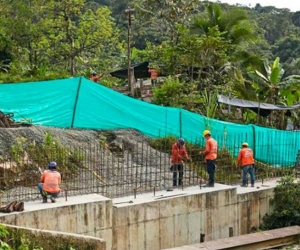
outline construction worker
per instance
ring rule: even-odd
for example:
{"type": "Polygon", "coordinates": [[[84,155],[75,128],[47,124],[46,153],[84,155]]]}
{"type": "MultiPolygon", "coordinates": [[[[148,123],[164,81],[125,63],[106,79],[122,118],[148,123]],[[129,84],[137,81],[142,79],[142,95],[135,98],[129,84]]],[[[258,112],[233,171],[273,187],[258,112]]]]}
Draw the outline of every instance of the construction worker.
{"type": "Polygon", "coordinates": [[[251,186],[252,187],[254,187],[255,180],[254,161],[252,148],[251,150],[250,147],[249,149],[247,141],[242,144],[242,148],[239,152],[237,160],[237,167],[243,166],[242,167],[242,187],[246,187],[248,182],[248,178],[247,176],[248,172],[250,174],[251,186]]]}
{"type": "Polygon", "coordinates": [[[151,83],[152,86],[156,86],[157,84],[157,77],[158,79],[159,69],[156,67],[151,67],[148,69],[148,73],[150,73],[151,83]]]}
{"type": "Polygon", "coordinates": [[[209,178],[208,183],[203,187],[214,187],[214,183],[215,167],[215,162],[217,158],[217,154],[218,146],[217,141],[212,138],[209,130],[204,130],[203,135],[206,140],[206,146],[204,151],[199,153],[201,154],[199,155],[204,155],[205,157],[208,175],[209,175],[209,178]]]}
{"type": "Polygon", "coordinates": [[[48,163],[48,170],[45,170],[42,174],[41,179],[41,183],[38,184],[38,188],[41,195],[43,199],[43,203],[47,203],[47,196],[50,195],[50,199],[52,203],[56,202],[56,198],[57,198],[61,191],[60,187],[61,183],[61,175],[57,170],[57,163],[53,161],[48,163]]]}
{"type": "Polygon", "coordinates": [[[171,163],[172,165],[170,169],[173,174],[173,187],[177,186],[177,183],[180,187],[183,183],[182,181],[183,177],[183,170],[184,172],[183,166],[183,162],[186,161],[191,161],[191,160],[186,150],[185,146],[185,142],[183,138],[180,138],[172,145],[171,150],[171,163]],[[179,174],[178,183],[177,181],[177,171],[179,174]]]}
{"type": "Polygon", "coordinates": [[[90,78],[88,78],[92,81],[97,82],[103,77],[103,74],[99,76],[96,72],[92,72],[90,78]]]}

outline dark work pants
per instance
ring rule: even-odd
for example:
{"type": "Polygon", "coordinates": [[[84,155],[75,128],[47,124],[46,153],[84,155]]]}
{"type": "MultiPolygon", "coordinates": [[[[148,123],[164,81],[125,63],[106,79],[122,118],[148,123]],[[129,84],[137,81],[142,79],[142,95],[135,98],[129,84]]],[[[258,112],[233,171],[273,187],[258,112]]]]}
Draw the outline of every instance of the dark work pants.
{"type": "Polygon", "coordinates": [[[249,173],[250,175],[251,185],[254,185],[255,181],[255,172],[254,167],[251,163],[251,165],[247,165],[243,166],[243,170],[242,168],[243,174],[243,181],[242,179],[243,185],[246,185],[248,182],[247,174],[249,173]]]}
{"type": "Polygon", "coordinates": [[[209,177],[208,184],[214,184],[214,180],[215,168],[215,160],[206,160],[207,164],[207,170],[209,177]]]}
{"type": "Polygon", "coordinates": [[[174,164],[173,167],[173,186],[177,186],[177,172],[179,173],[178,184],[180,186],[182,185],[183,173],[183,164],[174,164]]]}

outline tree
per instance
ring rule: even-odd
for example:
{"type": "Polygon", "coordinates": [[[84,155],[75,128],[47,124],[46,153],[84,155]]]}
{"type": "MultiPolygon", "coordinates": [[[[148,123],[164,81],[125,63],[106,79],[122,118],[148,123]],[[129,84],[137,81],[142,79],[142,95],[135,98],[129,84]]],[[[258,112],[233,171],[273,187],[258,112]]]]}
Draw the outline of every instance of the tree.
{"type": "Polygon", "coordinates": [[[255,19],[258,24],[258,26],[262,28],[264,32],[264,36],[270,45],[272,45],[282,38],[287,37],[294,33],[298,34],[297,33],[297,27],[294,26],[291,19],[292,13],[287,9],[278,9],[274,7],[268,6],[270,7],[264,7],[263,6],[261,10],[256,9],[258,10],[257,16],[256,14],[255,19]]]}
{"type": "Polygon", "coordinates": [[[267,60],[264,60],[264,70],[261,72],[257,70],[249,72],[249,76],[253,81],[254,86],[257,91],[258,96],[259,100],[271,103],[278,104],[278,98],[282,97],[283,90],[289,89],[300,83],[300,76],[294,75],[288,76],[284,78],[284,70],[279,62],[278,56],[271,65],[267,60]]]}
{"type": "MultiPolygon", "coordinates": [[[[242,68],[256,63],[259,57],[248,50],[250,44],[258,40],[254,29],[255,25],[251,24],[247,15],[246,12],[239,8],[233,8],[225,12],[222,11],[221,6],[217,4],[209,3],[206,9],[206,16],[197,16],[192,20],[191,29],[191,34],[199,34],[207,37],[209,36],[221,39],[223,39],[223,44],[220,43],[219,51],[217,53],[223,60],[218,63],[217,61],[206,64],[214,69],[214,72],[218,70],[217,79],[220,75],[224,78],[226,75],[224,71],[218,69],[226,65],[242,68]],[[215,31],[213,36],[212,30],[215,31]],[[220,51],[223,55],[219,53],[220,51]]],[[[230,81],[230,77],[224,80],[230,81]]]]}
{"type": "Polygon", "coordinates": [[[2,37],[9,41],[13,62],[10,66],[10,74],[14,75],[17,73],[32,77],[40,73],[45,74],[50,71],[57,72],[64,77],[76,74],[78,71],[83,72],[90,68],[100,67],[107,68],[107,64],[116,64],[111,61],[118,61],[117,56],[123,48],[119,44],[119,34],[111,17],[108,7],[100,7],[89,9],[86,0],[66,0],[60,1],[52,0],[48,1],[30,0],[14,0],[9,3],[6,1],[0,1],[0,10],[2,18],[0,21],[2,32],[2,37]],[[65,74],[66,70],[70,73],[65,74]]]}
{"type": "Polygon", "coordinates": [[[153,103],[160,105],[173,107],[184,108],[191,111],[195,112],[199,112],[199,108],[198,108],[200,100],[200,95],[198,90],[197,92],[197,86],[194,84],[188,84],[185,82],[181,81],[177,78],[168,77],[163,85],[159,88],[155,88],[153,95],[153,103]]]}
{"type": "Polygon", "coordinates": [[[3,33],[6,37],[11,43],[11,52],[14,58],[24,62],[29,62],[30,69],[32,69],[38,64],[39,52],[39,43],[43,38],[43,31],[46,27],[43,26],[43,12],[41,7],[46,1],[30,0],[14,0],[9,3],[6,1],[1,1],[0,5],[1,15],[2,17],[0,21],[3,33]]]}
{"type": "Polygon", "coordinates": [[[214,27],[218,27],[218,29],[221,33],[225,40],[229,41],[230,43],[234,45],[233,50],[238,49],[242,45],[249,42],[257,40],[257,37],[252,29],[253,25],[251,25],[247,16],[246,12],[239,8],[235,8],[227,12],[223,12],[219,4],[210,3],[207,7],[206,16],[196,16],[193,21],[191,28],[193,32],[204,34],[208,34],[210,29],[214,27]]]}
{"type": "Polygon", "coordinates": [[[300,11],[298,11],[294,13],[291,18],[292,22],[295,26],[300,27],[300,11]]]}
{"type": "MultiPolygon", "coordinates": [[[[285,71],[284,70],[279,62],[279,58],[276,58],[271,65],[266,59],[263,63],[264,67],[262,71],[256,70],[247,73],[252,80],[252,89],[254,89],[256,93],[257,98],[259,102],[264,102],[288,106],[292,105],[299,100],[299,94],[298,87],[300,83],[300,75],[292,75],[285,77],[284,76],[285,71]]],[[[273,111],[277,115],[273,115],[273,122],[270,117],[268,120],[268,122],[278,128],[283,129],[285,123],[286,117],[283,112],[279,112],[273,111]]],[[[297,118],[297,115],[294,111],[294,116],[293,120],[297,118]]],[[[291,117],[291,114],[287,115],[291,117]]]]}
{"type": "Polygon", "coordinates": [[[49,50],[48,54],[52,63],[58,64],[62,64],[69,69],[71,75],[74,75],[76,71],[76,59],[81,57],[83,61],[87,60],[89,64],[97,55],[99,57],[102,51],[108,46],[113,46],[110,48],[117,48],[118,31],[114,29],[114,23],[110,16],[110,10],[106,7],[100,7],[95,10],[85,8],[85,0],[69,0],[58,1],[52,0],[47,3],[48,20],[46,20],[48,28],[47,40],[44,41],[49,50]]]}
{"type": "MultiPolygon", "coordinates": [[[[141,34],[143,30],[147,30],[146,34],[151,34],[152,38],[151,44],[152,43],[157,46],[163,43],[169,48],[168,51],[169,60],[168,61],[168,66],[171,72],[176,71],[177,65],[178,55],[176,52],[176,48],[180,39],[179,26],[187,26],[189,22],[190,15],[197,12],[197,6],[199,2],[196,0],[136,0],[134,6],[136,10],[136,18],[141,20],[141,24],[136,29],[137,34],[141,34]]],[[[146,38],[150,38],[149,36],[146,38]]]]}
{"type": "Polygon", "coordinates": [[[293,35],[293,36],[286,37],[276,42],[272,48],[272,52],[274,56],[279,57],[282,63],[286,63],[285,62],[289,63],[296,58],[299,58],[300,56],[300,40],[297,36],[293,35]]]}

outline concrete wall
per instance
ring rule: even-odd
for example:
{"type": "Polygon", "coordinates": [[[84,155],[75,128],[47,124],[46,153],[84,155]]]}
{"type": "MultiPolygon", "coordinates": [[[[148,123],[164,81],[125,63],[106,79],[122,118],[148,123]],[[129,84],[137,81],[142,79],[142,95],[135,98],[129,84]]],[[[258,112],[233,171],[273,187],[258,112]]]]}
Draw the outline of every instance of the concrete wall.
{"type": "Polygon", "coordinates": [[[21,227],[8,225],[3,224],[9,233],[8,239],[10,239],[10,246],[14,249],[19,249],[20,240],[18,239],[22,236],[23,240],[28,240],[32,239],[31,244],[33,245],[27,246],[31,249],[41,247],[45,250],[49,250],[58,249],[58,245],[62,249],[69,249],[71,245],[74,249],[87,250],[106,250],[106,246],[105,241],[99,238],[94,237],[75,234],[65,233],[54,231],[40,230],[21,227]]]}
{"type": "Polygon", "coordinates": [[[86,195],[84,199],[81,197],[69,197],[69,201],[65,202],[61,200],[56,203],[50,203],[44,204],[40,202],[25,203],[25,211],[20,213],[16,212],[9,214],[0,214],[0,221],[1,223],[37,229],[58,231],[76,234],[91,236],[103,239],[106,243],[106,248],[111,250],[112,234],[112,200],[99,195],[86,195]]]}
{"type": "Polygon", "coordinates": [[[259,189],[247,188],[242,189],[218,184],[213,188],[207,188],[191,187],[184,190],[175,190],[171,192],[158,192],[154,195],[149,193],[140,195],[135,198],[127,197],[111,200],[100,195],[86,196],[80,200],[75,200],[71,201],[52,204],[39,204],[37,209],[37,204],[25,204],[25,211],[20,213],[0,214],[0,222],[15,225],[46,230],[54,230],[92,236],[105,239],[107,250],[156,250],[198,243],[203,239],[207,241],[249,233],[254,228],[258,228],[262,218],[265,214],[270,212],[269,200],[273,195],[273,187],[259,189]]]}
{"type": "Polygon", "coordinates": [[[254,189],[242,190],[242,194],[237,192],[237,188],[228,187],[220,189],[188,190],[186,194],[183,190],[183,195],[158,200],[150,199],[146,202],[141,202],[134,200],[134,203],[114,205],[113,215],[113,250],[123,249],[138,250],[156,250],[180,246],[193,244],[201,242],[201,237],[207,241],[245,234],[258,227],[264,215],[270,212],[269,200],[273,195],[273,189],[256,190],[254,189]]]}
{"type": "Polygon", "coordinates": [[[237,236],[250,233],[258,229],[264,215],[272,211],[269,200],[274,196],[273,192],[273,188],[269,188],[271,189],[266,189],[253,192],[242,193],[237,195],[237,199],[238,213],[237,219],[239,220],[239,224],[235,236],[237,236]]]}

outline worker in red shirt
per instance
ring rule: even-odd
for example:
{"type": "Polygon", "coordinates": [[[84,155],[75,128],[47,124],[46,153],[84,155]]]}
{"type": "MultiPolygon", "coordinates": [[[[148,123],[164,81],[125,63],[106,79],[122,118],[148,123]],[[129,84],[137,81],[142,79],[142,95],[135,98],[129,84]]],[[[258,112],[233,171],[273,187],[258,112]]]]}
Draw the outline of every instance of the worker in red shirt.
{"type": "Polygon", "coordinates": [[[150,73],[151,83],[152,86],[156,86],[157,84],[157,80],[159,72],[159,70],[155,68],[151,67],[148,69],[148,73],[150,73]]]}
{"type": "Polygon", "coordinates": [[[96,72],[92,72],[90,77],[89,80],[96,82],[97,82],[102,78],[104,74],[102,74],[99,76],[96,72]]]}
{"type": "Polygon", "coordinates": [[[57,163],[55,162],[49,162],[48,166],[48,170],[45,170],[42,174],[41,179],[41,183],[38,184],[38,188],[43,199],[43,203],[47,203],[47,197],[49,194],[52,203],[56,202],[56,198],[57,198],[61,191],[60,187],[61,183],[61,175],[57,170],[57,163]]]}
{"type": "Polygon", "coordinates": [[[203,187],[214,187],[214,183],[215,167],[215,162],[217,158],[217,154],[218,146],[217,141],[211,137],[211,134],[209,130],[205,130],[203,133],[204,138],[205,136],[206,142],[206,146],[204,151],[199,153],[205,156],[206,163],[208,175],[209,175],[209,178],[208,183],[203,187]]]}
{"type": "Polygon", "coordinates": [[[248,143],[246,142],[245,141],[242,145],[242,149],[239,152],[237,160],[237,167],[243,166],[242,167],[243,176],[242,179],[242,187],[246,187],[248,182],[248,178],[247,176],[248,172],[250,174],[251,186],[252,187],[254,187],[255,179],[254,161],[253,154],[253,150],[248,147],[248,143]]]}
{"type": "Polygon", "coordinates": [[[183,138],[179,138],[172,146],[171,149],[171,163],[172,165],[170,169],[173,173],[173,187],[177,186],[177,183],[179,187],[180,186],[184,183],[182,181],[183,177],[183,170],[184,172],[183,165],[184,161],[191,161],[191,160],[187,152],[184,143],[185,145],[185,142],[183,138]],[[177,171],[179,174],[178,183],[177,181],[177,171]]]}

